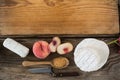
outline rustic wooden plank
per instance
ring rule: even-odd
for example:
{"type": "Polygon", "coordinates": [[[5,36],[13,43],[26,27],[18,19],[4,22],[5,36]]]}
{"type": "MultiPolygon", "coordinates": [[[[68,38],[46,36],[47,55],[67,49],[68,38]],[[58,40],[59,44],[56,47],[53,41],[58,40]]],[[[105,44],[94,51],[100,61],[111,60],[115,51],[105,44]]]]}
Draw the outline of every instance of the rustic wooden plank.
{"type": "Polygon", "coordinates": [[[0,34],[3,35],[11,35],[18,34],[16,35],[27,34],[115,34],[119,33],[119,29],[118,12],[117,2],[118,0],[76,0],[0,0],[0,34]]]}
{"type": "MultiPolygon", "coordinates": [[[[72,77],[56,78],[52,77],[47,74],[32,74],[28,72],[27,73],[27,68],[22,67],[22,65],[21,64],[23,60],[29,60],[38,61],[42,61],[34,57],[32,51],[30,51],[30,54],[24,59],[22,59],[18,56],[12,52],[8,50],[2,46],[2,43],[5,38],[6,37],[1,37],[0,40],[1,47],[0,50],[0,80],[120,80],[120,62],[120,54],[118,54],[118,47],[115,45],[113,45],[109,46],[111,51],[109,58],[109,59],[106,64],[103,68],[95,72],[86,73],[79,70],[75,65],[74,61],[73,52],[69,53],[71,54],[64,55],[62,55],[66,57],[70,60],[70,64],[68,68],[61,70],[54,70],[57,71],[61,72],[64,71],[78,71],[80,74],[80,76],[76,77],[72,77]]],[[[19,42],[23,44],[31,49],[34,42],[38,40],[45,40],[49,42],[53,38],[47,37],[29,37],[25,36],[21,38],[21,36],[13,37],[12,35],[12,39],[13,38],[19,42]]],[[[75,47],[80,41],[84,39],[85,38],[77,37],[61,37],[63,43],[64,42],[71,42],[74,46],[75,47]]],[[[50,60],[61,55],[56,54],[51,54],[46,60],[50,60]]],[[[102,40],[106,42],[108,42],[115,39],[116,38],[96,38],[102,40]]],[[[9,35],[8,37],[10,37],[9,35]]]]}
{"type": "Polygon", "coordinates": [[[111,38],[111,37],[115,38],[119,37],[119,34],[84,34],[86,35],[82,34],[84,35],[80,34],[40,34],[36,35],[30,34],[28,35],[1,35],[0,38],[12,37],[15,38],[24,38],[26,36],[26,38],[42,38],[40,37],[45,38],[50,38],[56,36],[62,37],[65,38],[63,37],[68,38],[68,37],[71,38],[76,38],[74,37],[83,38],[93,37],[100,38],[111,38]]]}

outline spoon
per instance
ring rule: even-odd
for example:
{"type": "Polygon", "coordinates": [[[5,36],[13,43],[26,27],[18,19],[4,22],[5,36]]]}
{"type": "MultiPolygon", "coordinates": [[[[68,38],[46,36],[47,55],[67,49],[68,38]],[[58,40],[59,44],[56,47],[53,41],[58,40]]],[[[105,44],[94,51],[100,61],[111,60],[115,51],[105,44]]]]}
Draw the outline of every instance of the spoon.
{"type": "Polygon", "coordinates": [[[23,61],[22,64],[25,68],[26,67],[38,65],[50,65],[55,68],[60,69],[66,68],[69,64],[69,60],[67,58],[63,57],[58,57],[56,58],[55,58],[51,61],[47,61],[39,62],[27,61],[23,61]]]}

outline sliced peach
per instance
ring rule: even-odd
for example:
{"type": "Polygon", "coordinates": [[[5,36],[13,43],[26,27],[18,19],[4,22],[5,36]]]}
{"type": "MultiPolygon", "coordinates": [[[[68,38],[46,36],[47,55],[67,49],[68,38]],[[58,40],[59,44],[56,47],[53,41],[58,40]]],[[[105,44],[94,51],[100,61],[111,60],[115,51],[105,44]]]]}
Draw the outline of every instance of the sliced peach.
{"type": "Polygon", "coordinates": [[[61,43],[61,41],[59,37],[55,37],[51,40],[53,41],[49,44],[50,51],[52,52],[56,52],[57,48],[61,43]]]}
{"type": "Polygon", "coordinates": [[[60,54],[66,54],[72,51],[73,49],[73,45],[70,43],[64,43],[60,45],[59,45],[57,49],[57,52],[60,54]]]}
{"type": "Polygon", "coordinates": [[[50,53],[49,46],[48,42],[44,41],[38,41],[34,43],[33,48],[33,52],[36,57],[41,59],[45,59],[50,53]]]}

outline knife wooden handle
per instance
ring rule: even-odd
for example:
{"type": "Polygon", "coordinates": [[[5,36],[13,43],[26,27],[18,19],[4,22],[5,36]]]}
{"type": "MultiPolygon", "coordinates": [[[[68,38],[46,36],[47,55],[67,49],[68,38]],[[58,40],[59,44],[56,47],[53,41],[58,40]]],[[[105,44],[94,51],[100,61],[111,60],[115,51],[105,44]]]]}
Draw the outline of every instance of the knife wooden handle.
{"type": "Polygon", "coordinates": [[[52,76],[57,77],[68,77],[75,76],[79,76],[79,73],[77,72],[61,72],[59,73],[53,73],[52,76]]]}

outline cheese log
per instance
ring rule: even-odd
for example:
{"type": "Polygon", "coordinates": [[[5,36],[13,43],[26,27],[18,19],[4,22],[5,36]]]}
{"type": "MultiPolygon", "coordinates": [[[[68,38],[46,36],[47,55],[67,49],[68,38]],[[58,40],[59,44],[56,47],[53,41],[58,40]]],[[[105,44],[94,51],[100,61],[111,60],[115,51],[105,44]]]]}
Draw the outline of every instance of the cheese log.
{"type": "Polygon", "coordinates": [[[29,52],[29,48],[28,48],[24,46],[18,42],[10,38],[8,38],[4,40],[3,45],[4,47],[12,51],[18,55],[23,58],[27,56],[29,52]]]}

